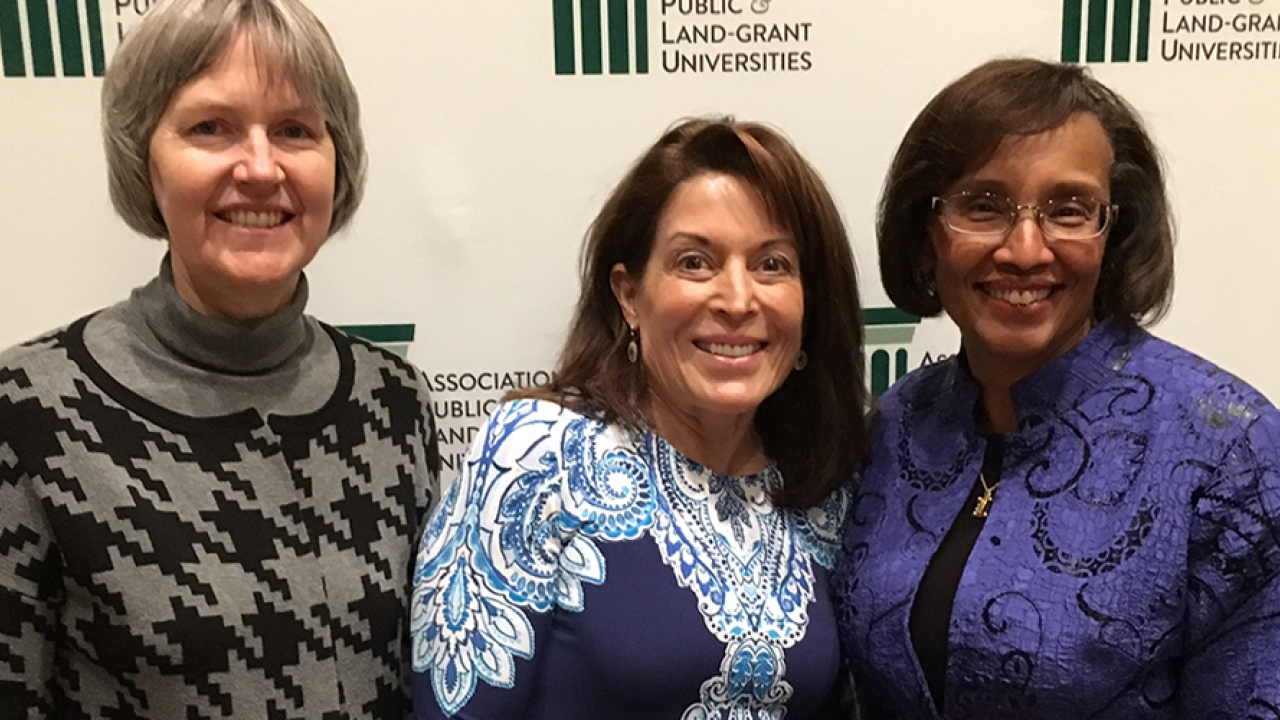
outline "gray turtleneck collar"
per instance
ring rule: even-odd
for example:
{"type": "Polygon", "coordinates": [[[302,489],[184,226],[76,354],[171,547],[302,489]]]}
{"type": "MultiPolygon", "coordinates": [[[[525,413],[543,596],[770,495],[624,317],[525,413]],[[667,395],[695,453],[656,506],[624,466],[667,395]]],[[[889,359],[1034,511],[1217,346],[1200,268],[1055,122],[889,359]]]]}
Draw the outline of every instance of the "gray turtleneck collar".
{"type": "Polygon", "coordinates": [[[201,417],[221,416],[253,408],[264,414],[298,415],[315,411],[327,402],[337,383],[339,364],[337,350],[317,321],[303,313],[308,297],[308,283],[303,275],[291,301],[276,314],[246,323],[202,316],[183,300],[174,285],[169,256],[165,256],[156,279],[133,291],[129,299],[95,315],[84,329],[85,346],[96,362],[125,387],[148,400],[180,414],[201,417]]]}
{"type": "Polygon", "coordinates": [[[202,315],[181,298],[173,279],[170,256],[166,255],[161,264],[159,276],[146,285],[133,291],[132,300],[138,307],[144,321],[154,335],[168,350],[198,366],[213,371],[237,374],[259,374],[277,368],[296,355],[305,353],[315,339],[303,319],[303,313],[308,297],[308,285],[305,275],[301,275],[293,297],[287,305],[269,317],[247,321],[223,320],[202,315]]]}

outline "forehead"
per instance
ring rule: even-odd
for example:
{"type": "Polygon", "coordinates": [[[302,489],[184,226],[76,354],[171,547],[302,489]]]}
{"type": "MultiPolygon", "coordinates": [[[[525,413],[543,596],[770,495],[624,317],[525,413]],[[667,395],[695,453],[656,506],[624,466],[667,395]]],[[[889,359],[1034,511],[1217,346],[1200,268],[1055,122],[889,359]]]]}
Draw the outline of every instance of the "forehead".
{"type": "Polygon", "coordinates": [[[1106,190],[1111,186],[1109,181],[1113,159],[1111,144],[1104,129],[1095,115],[1087,113],[1078,113],[1059,126],[1036,134],[1006,136],[982,164],[964,173],[956,184],[968,187],[978,185],[1013,191],[1030,186],[1078,185],[1106,190]]]}
{"type": "Polygon", "coordinates": [[[177,90],[174,99],[193,89],[234,94],[264,93],[294,103],[314,104],[303,84],[299,83],[299,75],[287,60],[284,53],[267,38],[247,27],[242,27],[236,31],[208,68],[177,90]]]}
{"type": "Polygon", "coordinates": [[[698,232],[698,229],[777,236],[788,235],[779,228],[759,190],[747,181],[734,175],[716,172],[705,172],[683,181],[673,190],[659,221],[659,233],[698,232]]]}

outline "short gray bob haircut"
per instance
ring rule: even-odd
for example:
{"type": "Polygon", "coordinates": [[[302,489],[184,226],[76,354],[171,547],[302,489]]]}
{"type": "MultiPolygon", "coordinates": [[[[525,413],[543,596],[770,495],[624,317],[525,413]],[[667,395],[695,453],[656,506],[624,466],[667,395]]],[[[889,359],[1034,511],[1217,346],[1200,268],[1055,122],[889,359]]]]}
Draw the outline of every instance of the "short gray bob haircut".
{"type": "Polygon", "coordinates": [[[289,82],[305,102],[312,103],[323,113],[336,153],[335,195],[329,235],[339,232],[353,216],[363,197],[367,161],[356,92],[331,37],[317,17],[298,0],[167,0],[154,6],[140,24],[126,36],[106,71],[102,93],[102,120],[111,199],[116,210],[128,225],[147,237],[166,239],[169,234],[153,193],[149,167],[149,146],[153,133],[174,93],[212,67],[242,29],[247,32],[269,82],[289,82]]]}

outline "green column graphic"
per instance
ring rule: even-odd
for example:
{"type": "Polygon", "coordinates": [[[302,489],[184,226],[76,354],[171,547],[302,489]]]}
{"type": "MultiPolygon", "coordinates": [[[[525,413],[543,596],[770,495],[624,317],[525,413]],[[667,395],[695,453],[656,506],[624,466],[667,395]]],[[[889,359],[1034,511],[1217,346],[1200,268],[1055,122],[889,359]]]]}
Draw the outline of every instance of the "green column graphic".
{"type": "Polygon", "coordinates": [[[553,14],[555,57],[555,71],[557,75],[575,75],[575,46],[573,12],[573,0],[552,0],[553,14]]]}
{"type": "Polygon", "coordinates": [[[1063,9],[1063,20],[1061,62],[1078,63],[1080,59],[1080,53],[1082,22],[1083,0],[1064,0],[1063,9]]]}
{"type": "Polygon", "coordinates": [[[0,64],[3,68],[4,77],[22,77],[26,75],[23,40],[19,13],[18,0],[0,0],[0,64]]]}
{"type": "Polygon", "coordinates": [[[872,352],[871,363],[871,371],[870,384],[872,394],[877,397],[883,394],[888,388],[890,384],[889,367],[889,354],[884,350],[876,350],[872,352]]]}
{"type": "Polygon", "coordinates": [[[1137,42],[1136,61],[1145,63],[1148,59],[1148,50],[1150,30],[1151,8],[1151,0],[1139,0],[1138,37],[1137,42]]]}
{"type": "Polygon", "coordinates": [[[603,69],[602,52],[602,23],[601,0],[581,0],[580,16],[581,22],[582,46],[582,70],[584,74],[601,74],[603,69]]]}
{"type": "Polygon", "coordinates": [[[59,39],[64,77],[85,77],[85,68],[78,8],[78,0],[57,0],[56,4],[58,19],[59,39]]]}
{"type": "Polygon", "coordinates": [[[1090,0],[1089,8],[1086,58],[1087,62],[1105,62],[1106,35],[1108,0],[1090,0]]]}
{"type": "Polygon", "coordinates": [[[51,22],[47,0],[27,0],[26,5],[30,39],[32,52],[32,74],[36,77],[54,77],[56,73],[53,50],[51,22]]]}
{"type": "Polygon", "coordinates": [[[627,74],[629,70],[630,43],[628,23],[628,0],[608,0],[609,16],[608,20],[609,28],[609,74],[627,74]]]}
{"type": "Polygon", "coordinates": [[[648,39],[648,21],[647,0],[635,0],[635,10],[634,14],[635,24],[636,68],[636,74],[647,74],[649,70],[648,39]]]}
{"type": "Polygon", "coordinates": [[[909,371],[908,349],[902,346],[910,344],[921,318],[894,308],[869,308],[864,311],[865,339],[869,350],[870,364],[869,386],[873,395],[879,396],[894,382],[909,371]],[[883,346],[898,346],[891,351],[883,346]]]}
{"type": "Polygon", "coordinates": [[[88,27],[92,72],[95,77],[102,77],[105,73],[105,55],[103,37],[103,27],[98,0],[86,0],[86,19],[88,27]]]}
{"type": "Polygon", "coordinates": [[[1112,40],[1112,53],[1111,58],[1113,62],[1126,62],[1130,60],[1131,41],[1133,26],[1133,0],[1116,0],[1113,23],[1112,40]]]}

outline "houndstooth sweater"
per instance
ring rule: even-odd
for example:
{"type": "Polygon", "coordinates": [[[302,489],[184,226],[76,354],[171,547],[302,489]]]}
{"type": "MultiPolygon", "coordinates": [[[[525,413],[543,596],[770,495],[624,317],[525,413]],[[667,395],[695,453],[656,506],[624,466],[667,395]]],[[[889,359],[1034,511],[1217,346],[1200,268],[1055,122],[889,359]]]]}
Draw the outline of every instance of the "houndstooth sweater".
{"type": "Polygon", "coordinates": [[[289,308],[263,322],[247,327],[201,317],[178,297],[165,261],[160,277],[120,304],[0,355],[0,718],[404,718],[411,712],[405,690],[407,633],[405,607],[414,540],[437,491],[438,460],[425,383],[408,363],[304,316],[305,278],[289,308]]]}

